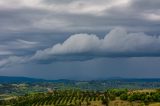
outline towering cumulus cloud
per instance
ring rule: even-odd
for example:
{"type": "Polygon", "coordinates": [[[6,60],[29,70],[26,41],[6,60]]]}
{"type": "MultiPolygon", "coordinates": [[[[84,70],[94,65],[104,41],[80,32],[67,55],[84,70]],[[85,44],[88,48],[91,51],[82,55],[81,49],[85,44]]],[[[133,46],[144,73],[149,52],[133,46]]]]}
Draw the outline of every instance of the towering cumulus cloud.
{"type": "Polygon", "coordinates": [[[31,59],[38,60],[48,60],[52,61],[73,60],[85,60],[93,58],[102,57],[133,57],[156,56],[160,56],[160,49],[159,44],[160,46],[160,40],[159,36],[153,36],[147,35],[143,33],[127,33],[126,29],[120,28],[116,28],[111,31],[102,39],[98,38],[96,35],[80,34],[76,34],[71,36],[65,41],[61,44],[57,44],[50,48],[48,48],[44,50],[37,51],[35,55],[31,59]]]}
{"type": "Polygon", "coordinates": [[[147,35],[143,33],[127,33],[126,29],[120,28],[116,28],[112,30],[102,39],[101,39],[95,35],[83,34],[76,34],[71,36],[66,40],[62,43],[54,44],[51,48],[47,48],[43,50],[38,50],[35,54],[31,56],[17,57],[16,56],[5,59],[0,61],[0,67],[4,66],[17,63],[35,62],[40,63],[49,63],[57,61],[83,61],[95,58],[104,57],[155,57],[159,57],[160,55],[160,38],[159,36],[155,36],[147,35]]]}

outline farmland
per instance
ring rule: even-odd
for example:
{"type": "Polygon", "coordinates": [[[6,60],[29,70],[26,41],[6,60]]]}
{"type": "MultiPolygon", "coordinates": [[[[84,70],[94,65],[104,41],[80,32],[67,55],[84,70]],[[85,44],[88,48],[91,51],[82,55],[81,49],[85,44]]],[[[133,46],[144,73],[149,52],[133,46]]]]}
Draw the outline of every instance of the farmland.
{"type": "Polygon", "coordinates": [[[149,90],[146,90],[142,92],[139,91],[141,90],[136,90],[118,89],[110,89],[104,92],[94,91],[70,90],[57,90],[44,93],[27,94],[23,96],[18,96],[14,98],[7,99],[3,101],[0,102],[2,106],[147,106],[145,105],[154,106],[158,106],[160,101],[160,90],[158,89],[152,90],[154,89],[149,90]]]}
{"type": "Polygon", "coordinates": [[[113,79],[103,80],[85,81],[63,80],[55,80],[57,81],[30,79],[17,81],[17,77],[16,80],[10,80],[6,82],[1,81],[0,88],[0,106],[159,106],[160,102],[160,81],[157,79],[113,79]]]}

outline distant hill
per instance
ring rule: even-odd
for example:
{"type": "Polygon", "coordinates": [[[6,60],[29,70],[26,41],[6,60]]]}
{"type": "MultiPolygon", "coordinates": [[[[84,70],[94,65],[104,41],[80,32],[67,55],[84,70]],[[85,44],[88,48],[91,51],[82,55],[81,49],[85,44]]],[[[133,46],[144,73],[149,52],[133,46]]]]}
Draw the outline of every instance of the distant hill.
{"type": "Polygon", "coordinates": [[[67,83],[72,83],[76,81],[72,80],[63,79],[55,80],[48,80],[35,78],[21,77],[7,76],[0,76],[0,83],[12,83],[17,82],[15,83],[20,83],[29,82],[27,83],[34,82],[49,82],[62,83],[60,82],[67,83]]]}
{"type": "Polygon", "coordinates": [[[13,83],[14,82],[18,83],[19,81],[19,83],[24,82],[39,82],[46,81],[48,80],[40,79],[32,78],[22,77],[18,77],[4,76],[0,76],[0,83],[13,83]]]}
{"type": "MultiPolygon", "coordinates": [[[[32,82],[48,82],[63,83],[71,83],[80,82],[77,80],[70,80],[66,79],[52,80],[48,80],[35,78],[21,77],[5,76],[0,76],[0,83],[12,83],[16,82],[17,83],[32,82]]],[[[160,78],[126,78],[116,77],[112,77],[114,78],[110,78],[101,80],[93,80],[87,81],[88,82],[98,81],[102,82],[107,81],[112,81],[116,80],[114,81],[130,82],[160,82],[160,78]]],[[[85,83],[86,81],[84,79],[85,83]]],[[[84,80],[80,80],[82,81],[84,80]]]]}

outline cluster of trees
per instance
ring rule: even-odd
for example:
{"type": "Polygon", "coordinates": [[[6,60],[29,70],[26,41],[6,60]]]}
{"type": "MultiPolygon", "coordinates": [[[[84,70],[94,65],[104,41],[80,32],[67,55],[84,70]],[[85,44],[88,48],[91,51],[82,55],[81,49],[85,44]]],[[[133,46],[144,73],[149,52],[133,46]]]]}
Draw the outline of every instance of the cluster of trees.
{"type": "Polygon", "coordinates": [[[160,102],[160,90],[155,91],[157,92],[135,92],[125,93],[121,95],[120,94],[120,99],[123,100],[127,100],[131,102],[133,101],[137,101],[144,102],[146,104],[153,102],[160,102]]]}

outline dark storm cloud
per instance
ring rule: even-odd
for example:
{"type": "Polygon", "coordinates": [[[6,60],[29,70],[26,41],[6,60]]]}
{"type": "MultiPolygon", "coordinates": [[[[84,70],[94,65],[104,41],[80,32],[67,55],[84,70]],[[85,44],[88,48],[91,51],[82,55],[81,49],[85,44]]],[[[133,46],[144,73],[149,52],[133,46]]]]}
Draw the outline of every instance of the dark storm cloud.
{"type": "Polygon", "coordinates": [[[159,70],[160,66],[160,58],[158,57],[144,57],[138,58],[140,57],[136,58],[104,58],[94,59],[87,61],[82,61],[84,62],[79,61],[67,62],[58,62],[50,64],[38,64],[36,65],[31,63],[27,64],[15,65],[12,67],[8,67],[0,71],[1,75],[22,76],[36,77],[40,78],[51,79],[63,79],[61,78],[68,79],[87,80],[100,79],[104,79],[117,76],[121,77],[142,78],[151,78],[156,77],[154,78],[159,78],[160,72],[159,70]]]}
{"type": "Polygon", "coordinates": [[[27,67],[28,63],[32,63],[36,62],[36,65],[40,64],[47,64],[57,61],[63,62],[82,61],[84,62],[92,59],[114,57],[120,58],[133,57],[160,57],[160,47],[159,49],[160,42],[159,38],[160,32],[160,7],[159,9],[160,1],[158,0],[0,0],[0,67],[9,67],[12,65],[24,63],[23,68],[27,67]],[[121,27],[127,30],[128,32],[120,30],[120,32],[112,34],[116,30],[110,31],[116,27],[121,27]]]}

